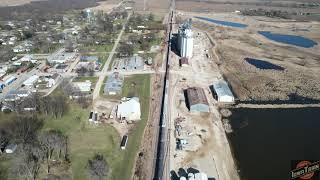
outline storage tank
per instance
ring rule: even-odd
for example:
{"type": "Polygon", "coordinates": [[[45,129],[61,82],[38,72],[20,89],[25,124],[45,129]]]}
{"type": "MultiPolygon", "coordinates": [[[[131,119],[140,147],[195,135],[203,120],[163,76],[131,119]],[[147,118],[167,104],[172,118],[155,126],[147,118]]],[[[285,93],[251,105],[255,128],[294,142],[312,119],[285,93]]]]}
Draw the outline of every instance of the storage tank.
{"type": "Polygon", "coordinates": [[[183,57],[192,57],[193,51],[193,33],[191,29],[191,21],[188,21],[181,25],[180,29],[179,30],[178,42],[178,46],[180,50],[180,56],[183,57]]]}

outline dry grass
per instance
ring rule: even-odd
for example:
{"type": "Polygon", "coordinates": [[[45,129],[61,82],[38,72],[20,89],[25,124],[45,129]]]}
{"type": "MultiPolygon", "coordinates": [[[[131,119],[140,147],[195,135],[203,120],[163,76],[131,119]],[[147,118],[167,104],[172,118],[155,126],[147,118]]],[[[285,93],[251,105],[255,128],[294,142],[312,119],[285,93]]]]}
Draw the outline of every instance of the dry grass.
{"type": "Polygon", "coordinates": [[[25,4],[29,3],[33,1],[44,1],[42,0],[0,0],[0,6],[16,6],[25,4]]]}

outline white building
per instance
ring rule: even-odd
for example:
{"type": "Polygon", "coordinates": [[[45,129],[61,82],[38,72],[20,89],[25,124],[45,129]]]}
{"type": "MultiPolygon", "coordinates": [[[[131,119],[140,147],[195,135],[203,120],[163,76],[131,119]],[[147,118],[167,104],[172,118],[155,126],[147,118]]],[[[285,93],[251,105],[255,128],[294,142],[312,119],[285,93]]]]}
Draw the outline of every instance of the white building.
{"type": "Polygon", "coordinates": [[[125,98],[127,99],[117,106],[117,118],[121,120],[140,120],[141,118],[140,104],[139,99],[138,97],[134,97],[130,98],[125,98]]]}
{"type": "Polygon", "coordinates": [[[15,144],[8,144],[10,145],[6,146],[5,151],[5,153],[9,154],[14,153],[17,148],[17,145],[15,144]]]}
{"type": "Polygon", "coordinates": [[[178,36],[178,48],[180,51],[180,56],[183,57],[191,58],[193,54],[193,33],[191,29],[191,20],[189,20],[189,21],[182,24],[179,29],[178,36]]]}
{"type": "Polygon", "coordinates": [[[65,50],[66,49],[62,48],[60,49],[54,53],[50,55],[47,59],[50,64],[61,64],[75,60],[76,56],[76,53],[71,53],[65,52],[65,50]]]}
{"type": "Polygon", "coordinates": [[[35,75],[33,75],[30,77],[25,81],[23,83],[24,86],[30,86],[28,87],[34,86],[34,84],[38,81],[39,77],[40,76],[35,75]]]}
{"type": "Polygon", "coordinates": [[[234,97],[228,85],[225,81],[218,81],[213,83],[213,93],[218,102],[223,103],[234,103],[234,97]]]}

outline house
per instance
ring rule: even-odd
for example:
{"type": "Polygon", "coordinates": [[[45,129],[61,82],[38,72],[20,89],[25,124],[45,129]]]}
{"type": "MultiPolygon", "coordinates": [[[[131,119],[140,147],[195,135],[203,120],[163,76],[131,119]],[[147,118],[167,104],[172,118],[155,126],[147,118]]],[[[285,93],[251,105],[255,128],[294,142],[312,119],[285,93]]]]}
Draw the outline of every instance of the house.
{"type": "Polygon", "coordinates": [[[216,81],[218,82],[214,82],[212,88],[214,98],[220,103],[234,103],[235,100],[233,95],[228,85],[225,81],[216,81]]]}
{"type": "Polygon", "coordinates": [[[123,80],[124,82],[124,77],[117,72],[114,72],[113,74],[109,76],[105,85],[104,90],[104,94],[113,95],[121,94],[122,90],[123,80]]]}
{"type": "Polygon", "coordinates": [[[17,145],[15,144],[10,144],[6,146],[5,149],[5,153],[10,154],[15,152],[17,148],[17,145]]]}
{"type": "Polygon", "coordinates": [[[124,99],[117,107],[117,118],[121,120],[127,120],[134,121],[139,120],[141,119],[141,115],[139,98],[137,97],[133,97],[131,98],[124,98],[124,99]]]}
{"type": "Polygon", "coordinates": [[[38,61],[36,60],[35,60],[33,55],[29,55],[29,54],[24,56],[17,61],[19,61],[23,63],[24,62],[28,62],[35,63],[38,61]]]}
{"type": "Polygon", "coordinates": [[[189,105],[189,108],[190,112],[208,112],[210,111],[209,108],[208,100],[207,99],[204,90],[201,88],[195,87],[191,87],[186,90],[187,97],[187,101],[189,105]]]}

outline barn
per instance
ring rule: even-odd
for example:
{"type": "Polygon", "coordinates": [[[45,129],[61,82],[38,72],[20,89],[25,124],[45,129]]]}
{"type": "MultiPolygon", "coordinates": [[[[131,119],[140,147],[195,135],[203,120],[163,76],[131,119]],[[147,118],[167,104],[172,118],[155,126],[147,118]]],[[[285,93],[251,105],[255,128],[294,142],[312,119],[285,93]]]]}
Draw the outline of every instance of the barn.
{"type": "Polygon", "coordinates": [[[225,81],[218,81],[213,83],[213,94],[215,98],[220,103],[234,103],[234,97],[228,85],[225,81]]]}
{"type": "Polygon", "coordinates": [[[190,112],[208,112],[210,111],[208,101],[206,97],[205,93],[203,89],[198,87],[191,87],[186,90],[188,105],[189,103],[189,108],[190,112]]]}

